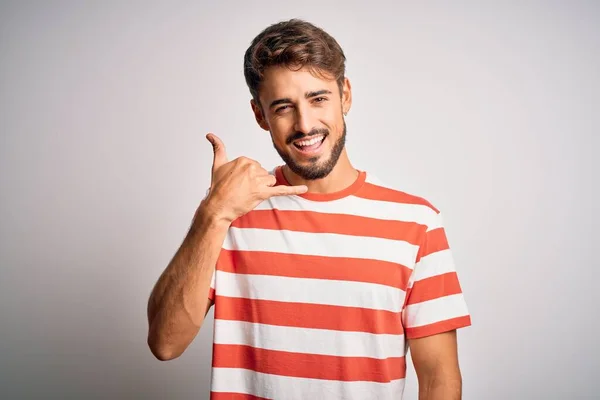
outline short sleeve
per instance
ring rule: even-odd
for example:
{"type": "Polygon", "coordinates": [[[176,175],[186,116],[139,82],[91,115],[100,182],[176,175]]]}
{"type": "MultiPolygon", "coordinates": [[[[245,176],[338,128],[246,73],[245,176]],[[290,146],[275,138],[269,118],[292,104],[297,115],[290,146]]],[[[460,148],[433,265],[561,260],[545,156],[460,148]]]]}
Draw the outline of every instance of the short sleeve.
{"type": "Polygon", "coordinates": [[[406,339],[420,338],[472,325],[471,320],[459,281],[451,250],[449,246],[441,215],[437,210],[421,236],[416,262],[410,279],[402,315],[406,339]]]}
{"type": "Polygon", "coordinates": [[[221,247],[213,272],[209,289],[208,296],[209,301],[214,305],[219,295],[219,271],[227,270],[227,265],[231,263],[230,258],[230,253],[226,251],[223,251],[225,247],[221,247]]]}
{"type": "Polygon", "coordinates": [[[210,302],[214,304],[215,299],[216,295],[216,267],[212,274],[211,282],[208,295],[208,300],[209,298],[210,302]]]}
{"type": "MultiPolygon", "coordinates": [[[[215,299],[216,295],[216,267],[214,271],[213,269],[213,272],[209,289],[208,298],[210,302],[214,304],[215,299]]],[[[202,200],[204,201],[208,196],[210,192],[210,188],[211,187],[207,188],[204,196],[202,200]]]]}

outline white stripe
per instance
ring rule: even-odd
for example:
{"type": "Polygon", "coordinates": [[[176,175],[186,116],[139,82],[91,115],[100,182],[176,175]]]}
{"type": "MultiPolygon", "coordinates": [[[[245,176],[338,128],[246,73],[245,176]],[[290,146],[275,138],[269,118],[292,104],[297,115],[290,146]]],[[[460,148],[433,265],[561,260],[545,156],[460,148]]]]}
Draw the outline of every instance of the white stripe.
{"type": "Polygon", "coordinates": [[[290,211],[308,211],[332,214],[340,214],[353,215],[370,218],[385,220],[412,222],[427,226],[429,230],[437,228],[439,224],[436,211],[425,205],[408,204],[366,199],[354,196],[350,196],[330,202],[311,201],[298,196],[275,196],[260,203],[254,210],[265,210],[274,209],[290,211]]]}
{"type": "Polygon", "coordinates": [[[468,315],[468,310],[462,293],[448,296],[406,306],[405,314],[406,328],[412,328],[432,324],[450,319],[468,315]]]}
{"type": "Polygon", "coordinates": [[[210,288],[214,290],[215,288],[216,275],[214,271],[213,272],[211,279],[210,288]]]}
{"type": "Polygon", "coordinates": [[[428,226],[426,231],[429,232],[435,229],[444,227],[443,221],[443,217],[441,213],[438,213],[433,216],[432,216],[430,220],[430,224],[428,226]]]}
{"type": "Polygon", "coordinates": [[[395,312],[400,312],[402,309],[405,292],[400,289],[380,284],[348,281],[288,277],[265,275],[239,274],[217,270],[218,295],[222,296],[261,300],[353,307],[357,307],[395,312]]]}
{"type": "Polygon", "coordinates": [[[444,226],[443,225],[440,214],[437,214],[437,216],[431,218],[427,227],[426,232],[429,232],[435,229],[441,228],[444,226]]]}
{"type": "Polygon", "coordinates": [[[341,381],[301,378],[283,376],[261,373],[250,370],[234,368],[212,368],[211,391],[216,392],[231,392],[248,394],[261,397],[286,400],[331,399],[360,400],[369,399],[388,400],[401,398],[404,390],[404,379],[394,380],[388,383],[361,381],[341,381]]]}
{"type": "Polygon", "coordinates": [[[400,264],[412,269],[419,247],[404,241],[384,238],[366,237],[328,233],[316,233],[281,230],[230,227],[222,248],[230,250],[262,251],[294,254],[311,255],[329,257],[346,257],[387,261],[400,264]]]}
{"type": "Polygon", "coordinates": [[[424,257],[415,265],[413,279],[414,282],[424,279],[455,271],[455,266],[452,253],[450,249],[445,249],[428,255],[424,257]]]}
{"type": "Polygon", "coordinates": [[[219,344],[240,345],[245,345],[263,349],[298,353],[350,357],[365,357],[381,359],[392,357],[404,357],[404,347],[405,343],[403,335],[383,334],[375,334],[360,332],[352,332],[279,326],[247,322],[215,319],[214,323],[215,343],[219,344]]]}

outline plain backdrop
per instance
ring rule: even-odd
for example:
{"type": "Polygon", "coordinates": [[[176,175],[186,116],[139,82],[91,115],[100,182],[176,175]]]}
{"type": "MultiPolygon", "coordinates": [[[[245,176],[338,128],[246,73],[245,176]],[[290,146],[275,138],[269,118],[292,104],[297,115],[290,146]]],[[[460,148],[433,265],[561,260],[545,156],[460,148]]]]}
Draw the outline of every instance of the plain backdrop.
{"type": "MultiPolygon", "coordinates": [[[[347,118],[349,154],[353,163],[400,189],[426,198],[442,210],[474,325],[458,333],[465,399],[577,399],[600,398],[598,254],[598,169],[600,94],[600,3],[591,1],[353,2],[110,1],[98,2],[16,1],[0,3],[0,393],[2,399],[208,399],[213,311],[191,346],[180,358],[166,363],[154,359],[147,347],[146,302],[152,286],[176,250],[209,183],[212,152],[204,134],[214,131],[225,141],[230,158],[246,155],[271,168],[281,162],[267,134],[255,124],[242,71],[243,54],[253,37],[269,24],[293,17],[303,18],[324,28],[338,40],[347,55],[347,74],[353,86],[354,103],[347,118]]],[[[417,399],[417,382],[411,364],[404,398],[417,399]]]]}

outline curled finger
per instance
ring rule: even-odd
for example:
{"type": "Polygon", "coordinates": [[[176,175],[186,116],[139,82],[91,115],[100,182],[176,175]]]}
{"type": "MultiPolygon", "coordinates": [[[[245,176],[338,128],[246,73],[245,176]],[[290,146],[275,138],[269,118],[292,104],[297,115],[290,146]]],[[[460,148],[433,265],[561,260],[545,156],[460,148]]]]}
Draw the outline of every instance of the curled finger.
{"type": "Polygon", "coordinates": [[[275,176],[270,174],[265,174],[267,175],[262,175],[257,178],[260,184],[266,186],[271,187],[275,185],[277,180],[275,176]]]}

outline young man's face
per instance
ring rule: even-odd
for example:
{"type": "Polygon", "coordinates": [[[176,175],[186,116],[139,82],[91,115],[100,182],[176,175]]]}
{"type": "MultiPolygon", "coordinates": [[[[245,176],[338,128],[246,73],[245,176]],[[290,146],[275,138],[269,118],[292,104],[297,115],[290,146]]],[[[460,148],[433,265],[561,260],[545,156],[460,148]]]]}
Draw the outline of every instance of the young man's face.
{"type": "Polygon", "coordinates": [[[336,164],[344,149],[346,129],[343,114],[349,110],[351,103],[351,90],[349,81],[346,79],[342,88],[342,96],[335,80],[325,80],[313,75],[307,68],[295,71],[282,66],[267,68],[260,90],[260,101],[262,109],[252,102],[252,106],[258,123],[264,129],[270,131],[274,147],[291,170],[301,177],[308,180],[320,179],[328,175],[336,164]]]}

